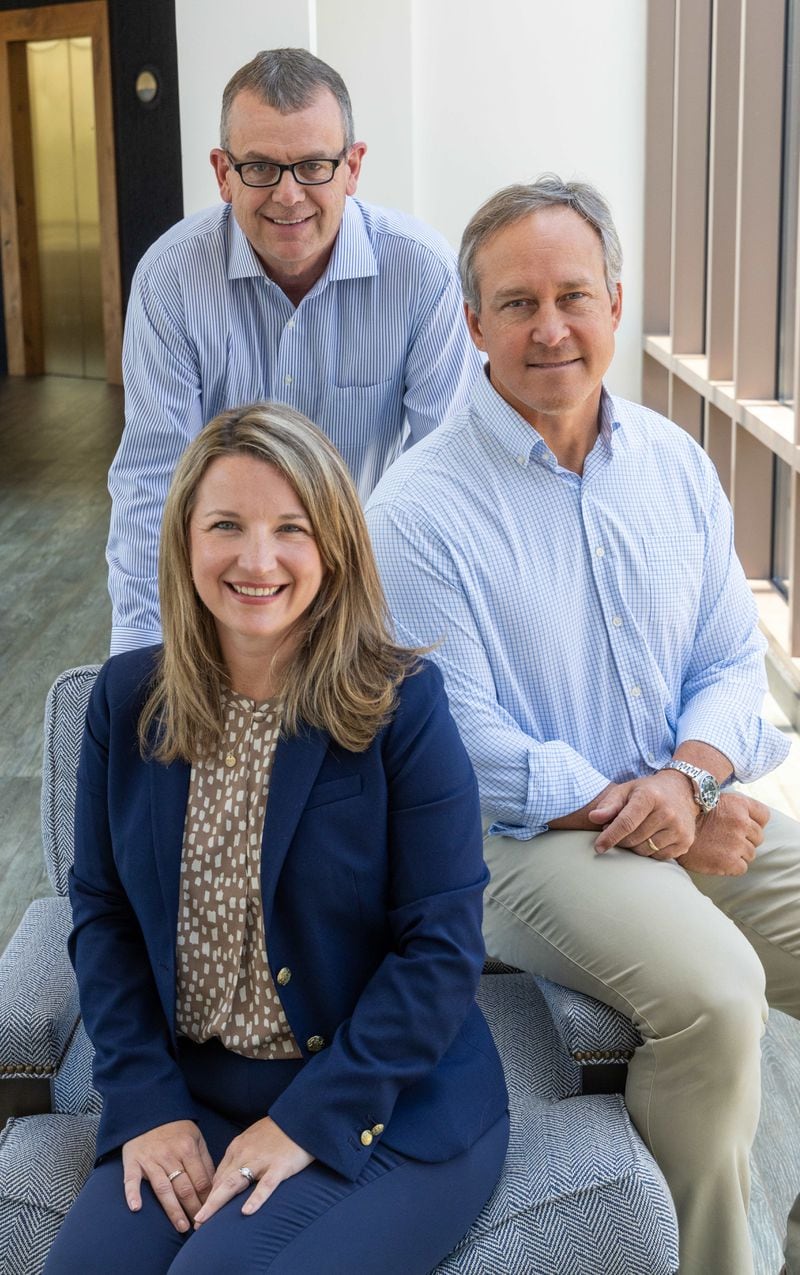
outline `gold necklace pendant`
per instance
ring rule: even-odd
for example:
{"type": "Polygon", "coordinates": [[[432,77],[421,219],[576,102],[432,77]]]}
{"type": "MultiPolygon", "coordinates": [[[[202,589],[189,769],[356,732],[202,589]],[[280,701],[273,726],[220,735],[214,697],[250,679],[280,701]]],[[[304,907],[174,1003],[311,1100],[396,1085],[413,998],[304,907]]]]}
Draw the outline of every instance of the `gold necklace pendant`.
{"type": "Polygon", "coordinates": [[[229,751],[226,755],[224,760],[227,767],[232,768],[236,763],[236,757],[233,752],[229,751]]]}

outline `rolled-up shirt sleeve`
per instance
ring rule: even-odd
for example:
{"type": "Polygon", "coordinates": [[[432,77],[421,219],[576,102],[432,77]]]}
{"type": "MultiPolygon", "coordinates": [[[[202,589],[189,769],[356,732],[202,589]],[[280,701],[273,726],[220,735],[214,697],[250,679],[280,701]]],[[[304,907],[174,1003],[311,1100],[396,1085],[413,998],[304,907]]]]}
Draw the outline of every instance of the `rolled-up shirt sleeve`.
{"type": "Polygon", "coordinates": [[[758,610],[734,547],[732,509],[715,479],[710,504],[700,607],[692,652],[686,668],[676,732],[676,748],[688,740],[698,740],[712,745],[731,761],[734,779],[748,783],[771,771],[786,758],[790,741],[760,716],[767,685],[764,660],[766,642],[758,626],[758,610]]]}

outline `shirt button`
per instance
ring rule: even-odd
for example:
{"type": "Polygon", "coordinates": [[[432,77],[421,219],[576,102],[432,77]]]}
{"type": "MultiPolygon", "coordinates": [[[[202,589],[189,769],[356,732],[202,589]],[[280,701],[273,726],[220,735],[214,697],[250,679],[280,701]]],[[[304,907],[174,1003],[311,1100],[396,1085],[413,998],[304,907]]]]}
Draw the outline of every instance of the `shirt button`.
{"type": "Polygon", "coordinates": [[[605,556],[605,550],[602,546],[598,546],[595,551],[596,557],[601,558],[605,556]]]}
{"type": "Polygon", "coordinates": [[[313,1035],[307,1041],[307,1047],[310,1053],[320,1052],[324,1048],[326,1043],[324,1037],[317,1035],[313,1035]]]}
{"type": "Polygon", "coordinates": [[[289,329],[293,329],[295,327],[296,319],[293,317],[288,320],[287,326],[289,329]]]}
{"type": "Polygon", "coordinates": [[[612,622],[613,626],[618,628],[622,626],[623,622],[622,618],[617,615],[613,617],[612,622]]]}
{"type": "Polygon", "coordinates": [[[640,686],[635,685],[631,687],[631,695],[633,698],[637,698],[641,697],[642,692],[640,686]]]}
{"type": "Polygon", "coordinates": [[[289,982],[292,976],[291,968],[283,967],[277,972],[276,979],[277,983],[281,986],[286,986],[289,982]]]}
{"type": "Polygon", "coordinates": [[[518,464],[522,466],[526,466],[527,459],[525,455],[518,455],[516,458],[518,464]]]}
{"type": "Polygon", "coordinates": [[[369,1130],[364,1130],[360,1135],[360,1141],[365,1147],[371,1145],[373,1141],[373,1133],[369,1130]]]}
{"type": "Polygon", "coordinates": [[[653,765],[655,762],[655,757],[653,753],[648,753],[646,757],[648,764],[653,765]]]}
{"type": "Polygon", "coordinates": [[[284,377],[284,384],[288,385],[292,384],[294,379],[292,375],[287,373],[284,377]]]}

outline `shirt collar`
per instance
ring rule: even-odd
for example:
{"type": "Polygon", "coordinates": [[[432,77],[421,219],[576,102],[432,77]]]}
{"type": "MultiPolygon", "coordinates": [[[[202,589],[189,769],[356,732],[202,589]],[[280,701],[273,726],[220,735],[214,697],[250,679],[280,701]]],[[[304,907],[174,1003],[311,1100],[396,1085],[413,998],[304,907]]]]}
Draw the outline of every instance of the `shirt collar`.
{"type": "Polygon", "coordinates": [[[263,278],[265,273],[258,257],[247,238],[241,229],[233,213],[232,206],[228,205],[227,212],[228,279],[232,279],[252,277],[263,278]]]}
{"type": "MultiPolygon", "coordinates": [[[[522,417],[493,387],[489,378],[489,363],[484,366],[484,374],[477,379],[473,391],[471,406],[472,417],[488,428],[517,464],[526,466],[532,461],[554,470],[559,467],[555,456],[539,432],[522,417]]],[[[615,417],[613,397],[602,386],[599,415],[600,422],[599,440],[603,449],[610,455],[613,451],[613,435],[619,427],[619,422],[615,417]]]]}
{"type": "MultiPolygon", "coordinates": [[[[342,220],[326,270],[316,284],[314,290],[320,289],[330,282],[345,279],[376,276],[378,272],[378,266],[359,204],[349,196],[346,201],[342,220]]],[[[260,278],[267,277],[258,256],[240,227],[230,205],[228,208],[228,279],[253,277],[260,278]]]]}

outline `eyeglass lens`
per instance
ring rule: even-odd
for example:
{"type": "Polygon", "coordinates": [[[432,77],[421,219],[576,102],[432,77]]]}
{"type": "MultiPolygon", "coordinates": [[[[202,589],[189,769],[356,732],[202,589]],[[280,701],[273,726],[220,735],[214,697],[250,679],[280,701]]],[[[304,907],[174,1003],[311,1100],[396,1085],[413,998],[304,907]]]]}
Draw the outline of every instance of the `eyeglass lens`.
{"type": "MultiPolygon", "coordinates": [[[[295,180],[300,184],[309,185],[324,184],[331,180],[339,161],[326,159],[309,159],[289,166],[295,180]]],[[[241,165],[240,172],[242,179],[246,184],[254,186],[268,186],[277,184],[280,180],[284,166],[263,162],[249,162],[241,165]]]]}

